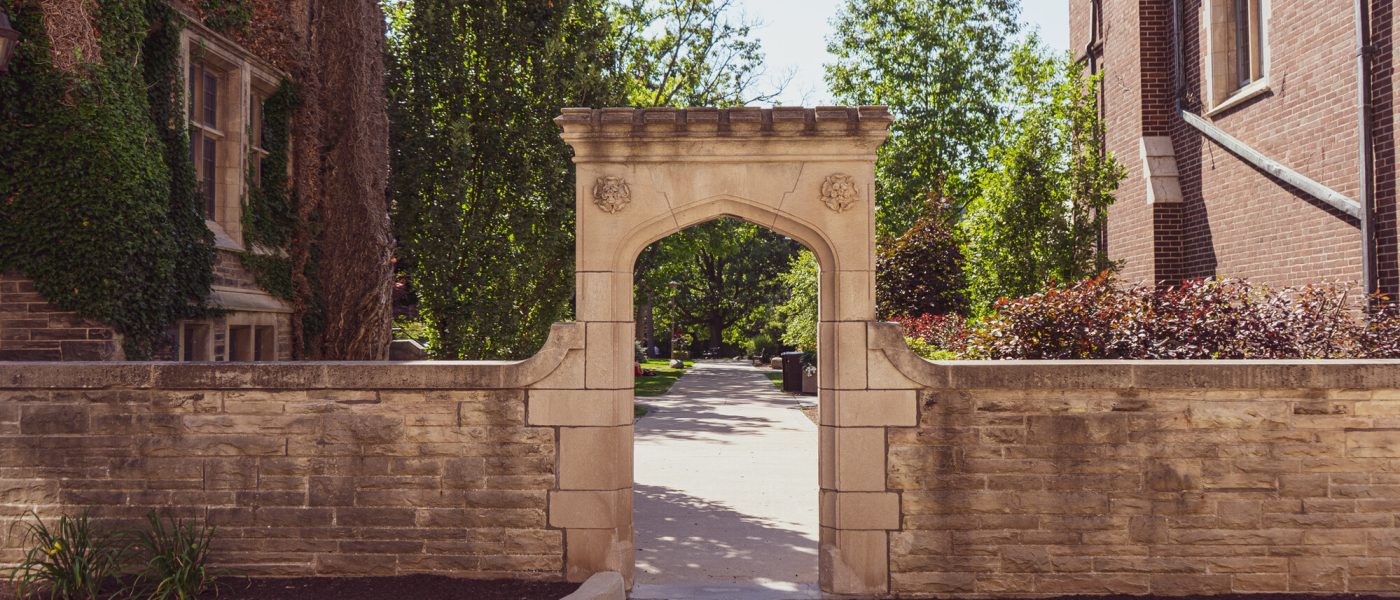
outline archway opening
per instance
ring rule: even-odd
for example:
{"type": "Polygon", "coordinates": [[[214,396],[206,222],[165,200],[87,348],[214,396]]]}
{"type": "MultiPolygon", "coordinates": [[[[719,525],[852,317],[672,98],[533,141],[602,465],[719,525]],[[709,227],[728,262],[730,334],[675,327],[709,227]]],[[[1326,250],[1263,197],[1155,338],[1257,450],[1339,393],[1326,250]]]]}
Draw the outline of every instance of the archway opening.
{"type": "Polygon", "coordinates": [[[633,503],[636,561],[634,598],[818,597],[819,501],[819,422],[814,358],[818,325],[818,259],[796,240],[749,221],[723,216],[694,224],[650,243],[638,253],[632,272],[638,370],[636,400],[638,417],[634,426],[633,503]],[[800,374],[796,391],[783,391],[782,370],[770,366],[786,354],[803,368],[809,395],[802,394],[800,374]]]}

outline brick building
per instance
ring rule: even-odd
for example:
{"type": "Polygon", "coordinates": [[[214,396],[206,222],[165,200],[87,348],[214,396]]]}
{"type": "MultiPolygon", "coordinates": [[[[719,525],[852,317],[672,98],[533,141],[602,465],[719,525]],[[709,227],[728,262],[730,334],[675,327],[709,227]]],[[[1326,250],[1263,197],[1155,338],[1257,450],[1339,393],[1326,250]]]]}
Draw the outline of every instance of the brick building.
{"type": "Polygon", "coordinates": [[[1352,283],[1395,293],[1400,286],[1400,260],[1396,245],[1395,96],[1392,61],[1395,24],[1390,0],[1349,1],[1259,0],[1070,0],[1070,43],[1075,57],[1104,77],[1100,106],[1106,121],[1106,145],[1129,172],[1110,214],[1106,241],[1111,258],[1123,261],[1123,279],[1130,282],[1166,282],[1211,275],[1247,278],[1269,284],[1352,283]],[[1363,114],[1361,96],[1370,98],[1371,116],[1363,114]],[[1366,205],[1373,206],[1369,223],[1363,223],[1366,205]],[[1374,177],[1363,176],[1363,165],[1369,165],[1374,177]],[[1358,61],[1358,47],[1370,48],[1358,61]]]}
{"type": "MultiPolygon", "coordinates": [[[[215,253],[213,279],[208,300],[215,316],[175,323],[158,349],[156,358],[195,361],[285,360],[292,358],[292,305],[259,287],[239,255],[285,253],[244,243],[244,200],[262,175],[261,160],[268,153],[261,148],[262,104],[290,74],[267,58],[254,53],[239,42],[202,24],[199,13],[178,2],[170,3],[189,18],[181,34],[180,50],[185,82],[186,116],[190,126],[190,155],[204,203],[205,223],[213,234],[215,253]]],[[[55,306],[35,290],[34,282],[19,272],[0,273],[0,360],[76,361],[124,359],[120,336],[109,326],[55,306]]],[[[255,26],[238,36],[255,41],[264,27],[255,26]]],[[[280,25],[298,25],[293,19],[280,25]]]]}

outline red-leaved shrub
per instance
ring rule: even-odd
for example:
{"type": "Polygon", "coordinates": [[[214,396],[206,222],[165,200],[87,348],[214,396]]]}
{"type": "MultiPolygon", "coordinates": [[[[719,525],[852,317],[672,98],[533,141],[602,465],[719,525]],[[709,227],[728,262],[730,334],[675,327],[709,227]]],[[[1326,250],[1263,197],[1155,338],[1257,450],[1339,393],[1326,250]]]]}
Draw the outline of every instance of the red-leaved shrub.
{"type": "Polygon", "coordinates": [[[1400,358],[1400,306],[1386,297],[1372,297],[1370,312],[1342,286],[1320,285],[1276,289],[1231,279],[1196,279],[1171,287],[1119,286],[1106,274],[1065,287],[1053,286],[1032,296],[998,301],[993,316],[969,322],[957,317],[925,316],[900,320],[905,336],[921,340],[920,346],[965,359],[1251,359],[1316,358],[1400,358]]]}

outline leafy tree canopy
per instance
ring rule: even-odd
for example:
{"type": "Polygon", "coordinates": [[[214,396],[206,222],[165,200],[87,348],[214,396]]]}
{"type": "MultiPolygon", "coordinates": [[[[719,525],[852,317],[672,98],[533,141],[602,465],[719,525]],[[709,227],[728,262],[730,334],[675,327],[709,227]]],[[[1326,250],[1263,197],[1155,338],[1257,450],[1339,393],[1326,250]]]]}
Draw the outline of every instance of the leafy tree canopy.
{"type": "Polygon", "coordinates": [[[827,45],[836,62],[827,66],[826,79],[837,100],[847,104],[887,104],[896,117],[889,140],[881,147],[877,167],[878,228],[882,238],[899,236],[913,224],[930,198],[946,181],[949,194],[959,205],[973,194],[972,174],[988,164],[987,150],[997,138],[999,121],[1005,113],[1011,57],[1021,25],[1017,0],[848,0],[834,21],[835,29],[827,45]]]}
{"type": "Polygon", "coordinates": [[[1034,293],[1047,281],[1074,282],[1112,267],[1098,241],[1115,191],[1125,170],[1103,149],[1101,121],[1095,100],[1099,78],[1089,78],[1069,57],[1052,55],[1029,48],[1017,50],[1010,79],[1017,85],[1020,110],[1003,118],[1005,141],[992,148],[992,165],[977,175],[978,194],[968,207],[960,228],[969,296],[975,312],[986,313],[1002,297],[1011,298],[1034,293]]]}
{"type": "Polygon", "coordinates": [[[666,324],[665,330],[681,330],[706,343],[708,348],[718,348],[725,339],[725,330],[751,317],[757,330],[761,330],[766,321],[752,316],[757,307],[779,305],[785,291],[779,276],[799,247],[797,243],[752,223],[727,218],[700,224],[656,242],[644,250],[637,263],[638,287],[642,294],[655,300],[659,321],[666,324]],[[670,321],[670,307],[674,300],[675,322],[670,321]]]}

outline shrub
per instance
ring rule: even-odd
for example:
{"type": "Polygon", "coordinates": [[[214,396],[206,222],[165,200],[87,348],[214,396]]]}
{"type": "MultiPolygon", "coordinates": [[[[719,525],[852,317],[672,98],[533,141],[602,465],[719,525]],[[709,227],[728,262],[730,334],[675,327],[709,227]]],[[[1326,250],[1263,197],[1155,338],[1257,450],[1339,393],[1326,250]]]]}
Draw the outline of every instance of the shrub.
{"type": "Polygon", "coordinates": [[[162,519],[154,510],[147,514],[148,529],[137,534],[137,545],[147,559],[144,569],[132,587],[142,597],[154,600],[192,600],[215,584],[215,575],[207,565],[210,545],[215,533],[215,528],[173,518],[162,519]]]}
{"type": "Polygon", "coordinates": [[[57,526],[51,529],[37,514],[31,511],[35,522],[26,524],[25,541],[30,547],[16,567],[11,570],[10,579],[16,598],[24,598],[41,590],[50,598],[71,599],[95,599],[103,588],[119,574],[129,546],[120,535],[100,533],[93,525],[86,512],[76,517],[60,516],[57,526]]]}
{"type": "Polygon", "coordinates": [[[924,316],[899,321],[906,337],[919,341],[911,346],[927,357],[981,359],[1247,359],[1400,358],[1400,308],[1386,296],[1373,298],[1371,312],[1360,311],[1360,303],[1344,286],[1322,285],[1275,289],[1235,279],[1196,279],[1172,287],[1118,286],[1106,273],[1066,287],[1054,286],[1023,298],[998,300],[989,316],[969,322],[953,317],[924,316]]]}
{"type": "Polygon", "coordinates": [[[908,231],[880,251],[877,257],[877,312],[887,318],[902,315],[941,314],[963,310],[966,304],[963,294],[965,283],[961,267],[962,254],[950,228],[949,203],[945,201],[931,202],[926,214],[908,231]]]}

